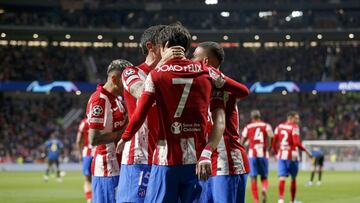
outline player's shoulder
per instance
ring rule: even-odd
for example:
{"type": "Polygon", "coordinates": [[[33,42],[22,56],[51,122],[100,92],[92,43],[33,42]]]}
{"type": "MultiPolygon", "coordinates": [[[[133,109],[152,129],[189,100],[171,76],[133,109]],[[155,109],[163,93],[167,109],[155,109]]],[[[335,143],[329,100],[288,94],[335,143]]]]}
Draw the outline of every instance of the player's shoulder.
{"type": "Polygon", "coordinates": [[[130,77],[134,75],[137,75],[139,71],[139,68],[135,66],[130,66],[126,68],[125,68],[122,73],[122,78],[124,78],[125,79],[130,77]]]}

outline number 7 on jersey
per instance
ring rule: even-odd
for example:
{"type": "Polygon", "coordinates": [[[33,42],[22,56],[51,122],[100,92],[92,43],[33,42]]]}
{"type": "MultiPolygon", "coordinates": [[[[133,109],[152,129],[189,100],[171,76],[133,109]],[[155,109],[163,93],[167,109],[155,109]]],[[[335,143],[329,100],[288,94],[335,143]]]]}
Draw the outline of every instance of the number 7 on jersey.
{"type": "Polygon", "coordinates": [[[173,78],[172,80],[172,84],[175,85],[183,84],[185,85],[184,88],[182,95],[177,107],[176,111],[174,115],[174,118],[178,118],[181,117],[183,111],[188,97],[190,92],[191,87],[193,82],[193,79],[191,78],[173,78]]]}

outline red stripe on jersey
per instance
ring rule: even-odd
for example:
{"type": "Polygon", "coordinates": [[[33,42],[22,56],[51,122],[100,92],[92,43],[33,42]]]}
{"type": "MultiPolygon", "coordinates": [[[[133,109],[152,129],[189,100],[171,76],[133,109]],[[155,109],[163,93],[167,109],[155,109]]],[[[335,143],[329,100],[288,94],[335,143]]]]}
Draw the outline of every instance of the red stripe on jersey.
{"type": "Polygon", "coordinates": [[[103,158],[104,172],[104,176],[107,176],[108,174],[107,158],[106,156],[105,156],[101,157],[103,158]]]}

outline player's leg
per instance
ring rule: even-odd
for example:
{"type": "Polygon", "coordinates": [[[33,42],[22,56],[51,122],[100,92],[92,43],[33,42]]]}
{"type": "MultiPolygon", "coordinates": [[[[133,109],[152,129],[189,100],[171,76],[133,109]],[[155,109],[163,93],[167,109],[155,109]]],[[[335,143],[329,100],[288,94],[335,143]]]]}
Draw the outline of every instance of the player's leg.
{"type": "Polygon", "coordinates": [[[230,175],[218,176],[214,176],[209,179],[213,203],[231,202],[244,203],[245,201],[245,194],[246,188],[247,174],[242,174],[244,175],[230,175]]]}
{"type": "Polygon", "coordinates": [[[310,180],[307,185],[310,186],[314,185],[313,184],[313,180],[315,175],[316,169],[316,158],[312,158],[312,159],[311,163],[312,161],[311,173],[310,180]]]}
{"type": "Polygon", "coordinates": [[[84,191],[85,197],[87,201],[87,202],[91,202],[92,198],[91,179],[91,164],[93,157],[89,156],[84,156],[82,160],[82,171],[84,178],[84,191]]]}
{"type": "Polygon", "coordinates": [[[278,167],[279,185],[278,187],[279,191],[279,198],[278,203],[283,203],[284,201],[285,182],[286,177],[288,177],[289,173],[289,161],[287,160],[278,160],[278,167]]]}
{"type": "Polygon", "coordinates": [[[144,202],[144,200],[149,180],[151,168],[151,165],[139,164],[133,165],[123,165],[121,166],[117,196],[117,203],[124,202],[144,202]]]}
{"type": "Polygon", "coordinates": [[[119,177],[119,176],[99,177],[93,176],[92,179],[93,202],[94,203],[115,203],[116,201],[116,193],[119,177]]]}
{"type": "Polygon", "coordinates": [[[260,158],[259,163],[260,163],[259,168],[259,175],[261,176],[262,190],[262,202],[265,203],[267,199],[267,195],[268,181],[268,159],[266,158],[260,158]]]}
{"type": "Polygon", "coordinates": [[[52,163],[53,162],[49,159],[47,159],[47,167],[45,171],[44,180],[46,183],[49,179],[49,174],[52,163]]]}
{"type": "Polygon", "coordinates": [[[291,197],[291,202],[293,203],[295,201],[296,193],[296,179],[298,172],[299,168],[298,163],[298,161],[290,161],[290,165],[289,169],[290,167],[291,183],[290,187],[291,197]]]}
{"type": "Polygon", "coordinates": [[[56,159],[55,162],[56,171],[57,181],[59,182],[63,181],[62,180],[60,176],[59,161],[59,159],[56,159]]]}
{"type": "Polygon", "coordinates": [[[176,203],[180,197],[178,192],[179,188],[179,183],[181,174],[177,174],[176,166],[166,166],[152,165],[147,191],[144,202],[146,203],[161,202],[172,202],[176,203]]]}
{"type": "Polygon", "coordinates": [[[250,172],[249,176],[251,177],[251,189],[253,198],[255,203],[258,203],[259,201],[258,193],[257,182],[258,169],[257,158],[249,158],[250,168],[251,169],[250,172]]]}
{"type": "Polygon", "coordinates": [[[317,185],[319,186],[321,185],[322,173],[324,161],[324,156],[322,156],[319,158],[318,167],[318,180],[317,185]]]}
{"type": "Polygon", "coordinates": [[[206,198],[208,196],[202,196],[202,191],[204,188],[205,195],[207,194],[207,186],[206,182],[201,182],[204,184],[200,185],[198,179],[196,175],[196,166],[197,165],[194,164],[190,165],[176,166],[176,175],[180,177],[180,182],[178,190],[179,192],[180,201],[183,203],[199,202],[201,197],[207,201],[206,198]]]}

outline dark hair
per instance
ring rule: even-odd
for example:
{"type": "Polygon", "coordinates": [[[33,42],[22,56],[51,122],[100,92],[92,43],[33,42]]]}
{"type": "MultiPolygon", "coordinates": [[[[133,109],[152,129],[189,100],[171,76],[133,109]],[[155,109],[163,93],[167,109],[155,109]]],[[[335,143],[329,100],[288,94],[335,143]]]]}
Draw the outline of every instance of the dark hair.
{"type": "Polygon", "coordinates": [[[295,117],[293,116],[298,115],[298,112],[294,111],[290,111],[287,113],[287,117],[295,117]]]}
{"type": "Polygon", "coordinates": [[[198,46],[203,48],[208,52],[214,56],[216,57],[219,62],[219,66],[220,65],[223,63],[225,56],[224,50],[223,49],[220,45],[220,44],[215,42],[209,41],[205,42],[203,42],[198,45],[198,46]]]}
{"type": "Polygon", "coordinates": [[[147,42],[150,42],[155,45],[156,44],[156,40],[157,36],[161,30],[166,26],[164,25],[154,25],[156,26],[152,26],[145,30],[141,37],[140,42],[140,47],[142,51],[143,54],[146,55],[148,54],[148,51],[146,45],[147,42]]]}
{"type": "Polygon", "coordinates": [[[107,74],[111,73],[113,71],[119,71],[121,72],[126,68],[130,66],[132,66],[134,65],[130,62],[126,60],[122,59],[115,59],[117,60],[113,60],[110,64],[107,69],[107,74]]]}
{"type": "Polygon", "coordinates": [[[166,42],[169,42],[169,47],[174,46],[182,46],[185,50],[185,52],[189,49],[191,40],[191,36],[189,32],[186,28],[181,25],[177,24],[178,25],[173,25],[167,26],[161,30],[159,34],[157,39],[157,43],[161,44],[163,48],[165,46],[166,42]]]}
{"type": "Polygon", "coordinates": [[[258,110],[252,110],[250,114],[251,114],[251,118],[254,119],[260,119],[261,115],[260,111],[258,110]]]}

